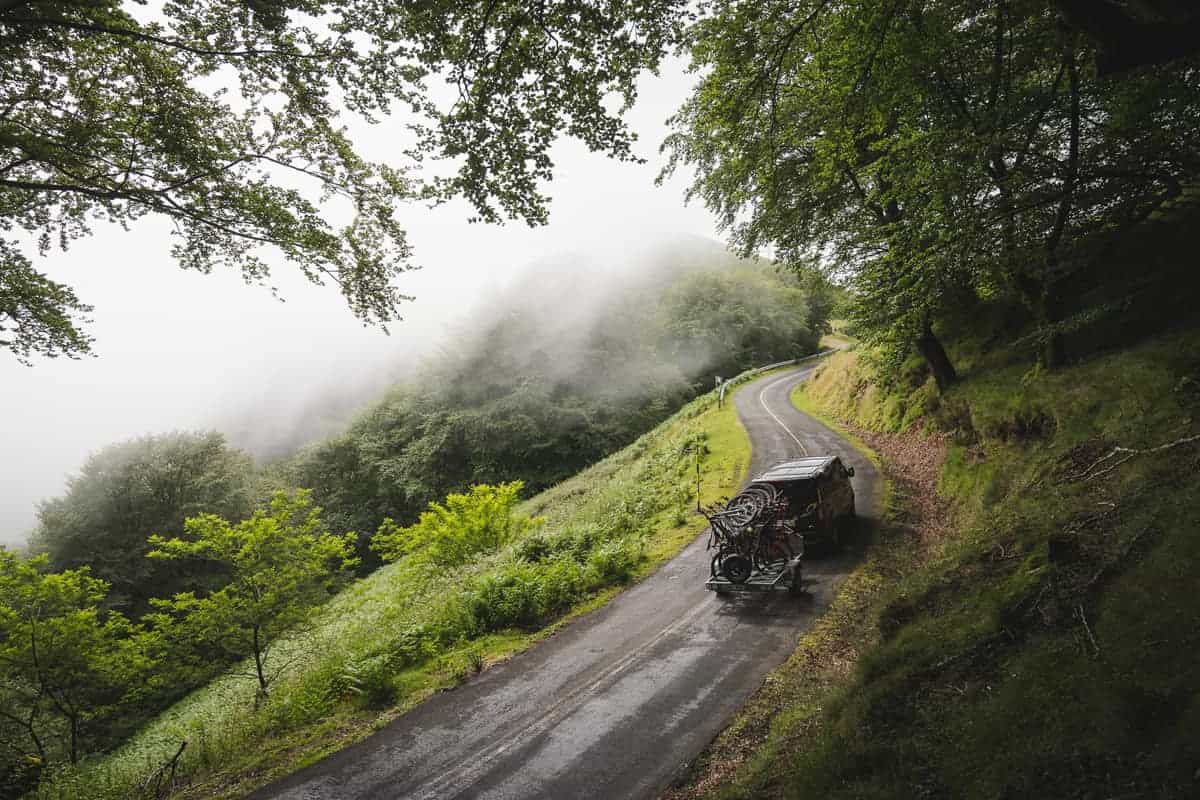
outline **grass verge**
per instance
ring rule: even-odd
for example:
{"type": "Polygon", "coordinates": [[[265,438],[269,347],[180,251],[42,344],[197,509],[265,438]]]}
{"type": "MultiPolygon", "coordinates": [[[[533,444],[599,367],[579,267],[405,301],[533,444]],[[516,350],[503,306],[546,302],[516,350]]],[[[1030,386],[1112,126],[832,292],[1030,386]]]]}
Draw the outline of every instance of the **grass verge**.
{"type": "Polygon", "coordinates": [[[40,788],[38,798],[106,800],[141,796],[146,780],[186,742],[171,798],[233,798],[366,737],[437,691],[453,687],[475,673],[526,648],[559,627],[606,602],[626,584],[646,576],[702,532],[707,522],[696,512],[697,466],[702,505],[738,489],[749,461],[750,444],[730,401],[718,410],[714,396],[707,395],[687,405],[659,427],[589,469],[523,503],[522,512],[547,518],[536,543],[521,541],[445,574],[429,574],[405,558],[357,582],[330,601],[312,629],[277,645],[277,663],[291,663],[264,707],[254,709],[254,685],[235,669],[169,709],[116,752],[60,774],[40,788]]]}
{"type": "Polygon", "coordinates": [[[912,483],[929,488],[907,499],[899,491],[888,514],[910,537],[881,542],[848,584],[844,603],[805,639],[771,690],[779,699],[768,716],[771,733],[722,777],[699,789],[718,797],[991,798],[1056,797],[1196,797],[1200,791],[1200,670],[1200,598],[1194,590],[1200,537],[1200,331],[1190,327],[1047,374],[1011,358],[971,370],[960,384],[940,397],[924,384],[877,385],[854,352],[836,355],[813,377],[800,402],[872,430],[906,431],[896,441],[933,429],[947,450],[941,469],[912,483]],[[906,516],[919,522],[928,493],[955,512],[938,537],[903,523],[906,516]]]}

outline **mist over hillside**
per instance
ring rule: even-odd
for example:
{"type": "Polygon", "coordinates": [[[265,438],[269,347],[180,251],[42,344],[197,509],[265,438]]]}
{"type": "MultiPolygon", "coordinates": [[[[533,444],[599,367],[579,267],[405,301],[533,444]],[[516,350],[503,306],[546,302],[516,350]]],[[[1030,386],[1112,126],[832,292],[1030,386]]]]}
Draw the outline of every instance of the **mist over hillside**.
{"type": "MultiPolygon", "coordinates": [[[[408,318],[385,335],[323,310],[336,300],[300,284],[283,286],[285,305],[262,293],[231,291],[232,276],[145,271],[144,280],[158,284],[163,292],[189,295],[196,302],[172,309],[146,308],[138,297],[116,296],[95,325],[114,353],[93,360],[44,365],[19,373],[27,397],[8,397],[27,425],[5,430],[5,452],[22,452],[22,462],[9,461],[2,468],[5,492],[0,507],[0,542],[21,543],[36,523],[36,504],[61,492],[64,478],[80,468],[88,454],[122,440],[175,430],[217,430],[261,464],[273,463],[343,432],[361,410],[406,381],[451,381],[468,372],[494,371],[541,380],[596,397],[626,398],[652,385],[659,391],[686,391],[686,376],[709,369],[712,346],[697,339],[674,353],[671,365],[651,364],[629,335],[654,323],[652,301],[678,276],[701,267],[733,270],[740,262],[715,240],[685,237],[580,242],[579,248],[537,258],[523,266],[502,265],[461,271],[454,285],[443,284],[421,293],[408,318]],[[609,347],[624,347],[618,359],[597,359],[609,347]],[[140,331],[128,325],[135,316],[146,320],[140,331]],[[222,314],[212,316],[220,296],[222,314]]],[[[489,387],[459,382],[463,400],[473,402],[489,387]]]]}
{"type": "MultiPolygon", "coordinates": [[[[642,244],[635,243],[567,252],[529,262],[504,282],[496,281],[485,287],[462,287],[460,306],[444,300],[445,316],[439,323],[424,325],[420,338],[407,335],[391,355],[348,364],[344,352],[334,362],[315,354],[317,367],[299,360],[282,364],[264,377],[256,392],[198,424],[224,433],[230,444],[249,453],[260,463],[274,462],[305,446],[340,433],[362,408],[401,383],[454,374],[485,351],[492,366],[501,363],[514,374],[542,375],[602,394],[623,395],[637,391],[648,376],[643,354],[632,353],[618,371],[597,372],[592,342],[607,325],[628,334],[648,324],[646,303],[688,270],[748,266],[715,241],[698,237],[681,237],[642,244]]],[[[688,374],[705,367],[711,353],[686,353],[678,371],[688,374]]]]}
{"type": "Polygon", "coordinates": [[[344,432],[309,446],[277,466],[276,483],[312,489],[333,530],[357,532],[363,541],[387,518],[407,525],[431,502],[475,484],[520,480],[528,493],[553,485],[632,441],[696,395],[713,387],[715,376],[730,377],[749,367],[812,353],[826,324],[828,284],[815,275],[807,282],[766,262],[740,261],[712,242],[700,240],[611,255],[592,252],[540,261],[470,311],[411,374],[361,411],[344,432]]]}

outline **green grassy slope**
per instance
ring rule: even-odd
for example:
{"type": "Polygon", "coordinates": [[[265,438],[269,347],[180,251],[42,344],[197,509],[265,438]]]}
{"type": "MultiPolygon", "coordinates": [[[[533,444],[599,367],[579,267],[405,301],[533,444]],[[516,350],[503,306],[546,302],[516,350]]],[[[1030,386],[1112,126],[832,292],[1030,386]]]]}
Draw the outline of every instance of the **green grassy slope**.
{"type": "Polygon", "coordinates": [[[857,609],[868,624],[849,638],[863,647],[853,666],[838,674],[814,673],[818,686],[786,704],[765,747],[721,787],[721,796],[1022,798],[1027,797],[1200,797],[1200,593],[1195,592],[1200,543],[1200,330],[1192,326],[1049,374],[1000,360],[970,364],[963,382],[940,398],[926,385],[888,392],[875,385],[854,352],[834,356],[803,391],[801,403],[865,429],[897,432],[925,425],[946,437],[947,453],[936,489],[955,516],[943,535],[906,560],[893,539],[886,571],[876,552],[849,586],[878,575],[857,609]]]}
{"type": "Polygon", "coordinates": [[[348,588],[329,603],[311,631],[278,645],[274,663],[293,662],[264,707],[254,710],[254,682],[234,672],[197,691],[160,716],[120,750],[44,785],[39,798],[125,798],[137,796],[148,775],[187,741],[178,772],[180,787],[173,797],[232,797],[366,736],[430,694],[457,683],[490,663],[523,649],[564,621],[605,601],[623,584],[649,573],[695,537],[705,526],[704,518],[694,512],[697,452],[701,467],[702,503],[737,491],[749,460],[749,443],[729,401],[719,410],[710,394],[691,403],[625,449],[524,503],[523,512],[547,517],[538,546],[559,554],[532,564],[516,555],[531,543],[520,542],[447,574],[427,574],[405,560],[384,568],[348,588]],[[510,624],[480,625],[476,611],[483,599],[493,604],[488,615],[510,624]]]}

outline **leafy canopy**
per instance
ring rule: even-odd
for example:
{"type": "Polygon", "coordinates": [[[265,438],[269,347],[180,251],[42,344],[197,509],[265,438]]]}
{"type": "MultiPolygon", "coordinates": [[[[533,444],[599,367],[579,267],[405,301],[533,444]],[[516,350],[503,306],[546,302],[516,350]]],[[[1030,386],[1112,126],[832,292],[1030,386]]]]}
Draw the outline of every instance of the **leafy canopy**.
{"type": "Polygon", "coordinates": [[[393,561],[410,554],[419,554],[435,565],[449,567],[464,563],[477,554],[495,550],[521,537],[540,526],[545,520],[515,513],[514,509],[523,486],[521,481],[494,485],[474,485],[468,493],[454,493],[447,496],[444,504],[433,502],[414,525],[402,528],[386,518],[372,541],[372,546],[386,561],[393,561]]]}
{"type": "Polygon", "coordinates": [[[317,606],[329,598],[347,577],[347,573],[358,561],[353,555],[354,533],[336,535],[329,533],[307,491],[300,490],[293,494],[276,493],[268,510],[261,510],[236,525],[209,513],[187,519],[184,538],[150,537],[149,558],[160,560],[188,559],[219,564],[228,574],[229,583],[200,597],[190,591],[154,603],[161,609],[179,617],[193,640],[231,658],[252,657],[261,698],[284,667],[270,663],[271,646],[281,635],[309,620],[317,606]]]}
{"type": "Polygon", "coordinates": [[[135,701],[150,685],[147,680],[155,666],[158,650],[150,640],[154,635],[130,623],[122,614],[103,609],[108,584],[91,576],[86,568],[58,573],[47,572],[47,560],[43,557],[25,560],[0,547],[0,740],[9,752],[24,753],[39,766],[63,758],[73,763],[94,749],[108,719],[120,713],[124,705],[135,701]]]}
{"type": "MultiPolygon", "coordinates": [[[[177,240],[172,252],[182,267],[206,272],[219,266],[239,269],[249,282],[267,282],[272,256],[291,262],[311,281],[337,284],[354,314],[368,323],[395,320],[403,297],[392,281],[410,266],[411,250],[396,214],[407,202],[464,196],[485,221],[513,217],[534,224],[545,221],[547,199],[538,188],[554,173],[548,147],[562,133],[620,159],[631,159],[633,138],[620,119],[635,97],[637,75],[657,64],[679,31],[681,0],[642,0],[396,4],[379,0],[174,0],[151,11],[141,3],[116,0],[0,1],[0,266],[0,273],[29,268],[16,248],[19,241],[34,241],[41,254],[86,236],[97,221],[127,225],[150,214],[170,220],[177,240]],[[395,113],[407,132],[383,164],[364,157],[345,128],[349,120],[376,121],[395,113]],[[441,174],[422,174],[421,163],[430,158],[448,161],[441,174]]],[[[88,351],[88,338],[77,329],[86,308],[67,290],[38,275],[14,293],[0,280],[0,344],[19,354],[76,355],[88,351]]]]}
{"type": "Polygon", "coordinates": [[[931,324],[986,297],[1011,296],[1023,303],[1042,331],[1054,332],[1068,321],[1064,287],[1080,277],[1081,263],[1071,255],[1081,241],[1102,231],[1129,228],[1181,197],[1200,165],[1200,74],[1186,61],[1107,79],[1096,74],[1094,44],[1062,21],[1054,7],[1037,0],[962,0],[880,3],[809,0],[798,3],[714,3],[688,34],[694,69],[702,75],[696,89],[672,122],[671,166],[688,163],[698,170],[691,192],[714,210],[744,253],[770,246],[787,262],[816,258],[835,264],[854,278],[863,333],[879,343],[907,347],[932,337],[931,324]]]}
{"type": "Polygon", "coordinates": [[[206,512],[235,520],[250,514],[254,497],[252,463],[246,455],[227,446],[221,434],[178,432],[144,437],[108,446],[88,458],[78,474],[69,479],[66,494],[42,503],[38,509],[39,524],[33,533],[32,548],[48,555],[52,569],[63,570],[89,566],[94,575],[112,584],[112,602],[123,605],[134,616],[149,609],[148,599],[198,587],[211,570],[179,570],[176,565],[146,560],[146,538],[155,533],[170,537],[182,535],[186,518],[206,512]]]}

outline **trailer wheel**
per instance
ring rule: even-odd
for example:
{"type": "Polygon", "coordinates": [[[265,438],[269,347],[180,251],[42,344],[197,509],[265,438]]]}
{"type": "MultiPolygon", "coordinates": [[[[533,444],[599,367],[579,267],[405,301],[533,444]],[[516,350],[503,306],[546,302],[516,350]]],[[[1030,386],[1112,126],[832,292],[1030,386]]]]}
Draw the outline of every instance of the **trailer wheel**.
{"type": "Polygon", "coordinates": [[[731,554],[721,560],[721,572],[731,583],[740,584],[745,582],[751,575],[753,568],[751,559],[739,554],[731,554]]]}
{"type": "Polygon", "coordinates": [[[792,569],[792,573],[791,580],[789,584],[788,590],[791,595],[797,595],[802,594],[803,590],[802,585],[802,578],[800,566],[798,565],[792,569]]]}

